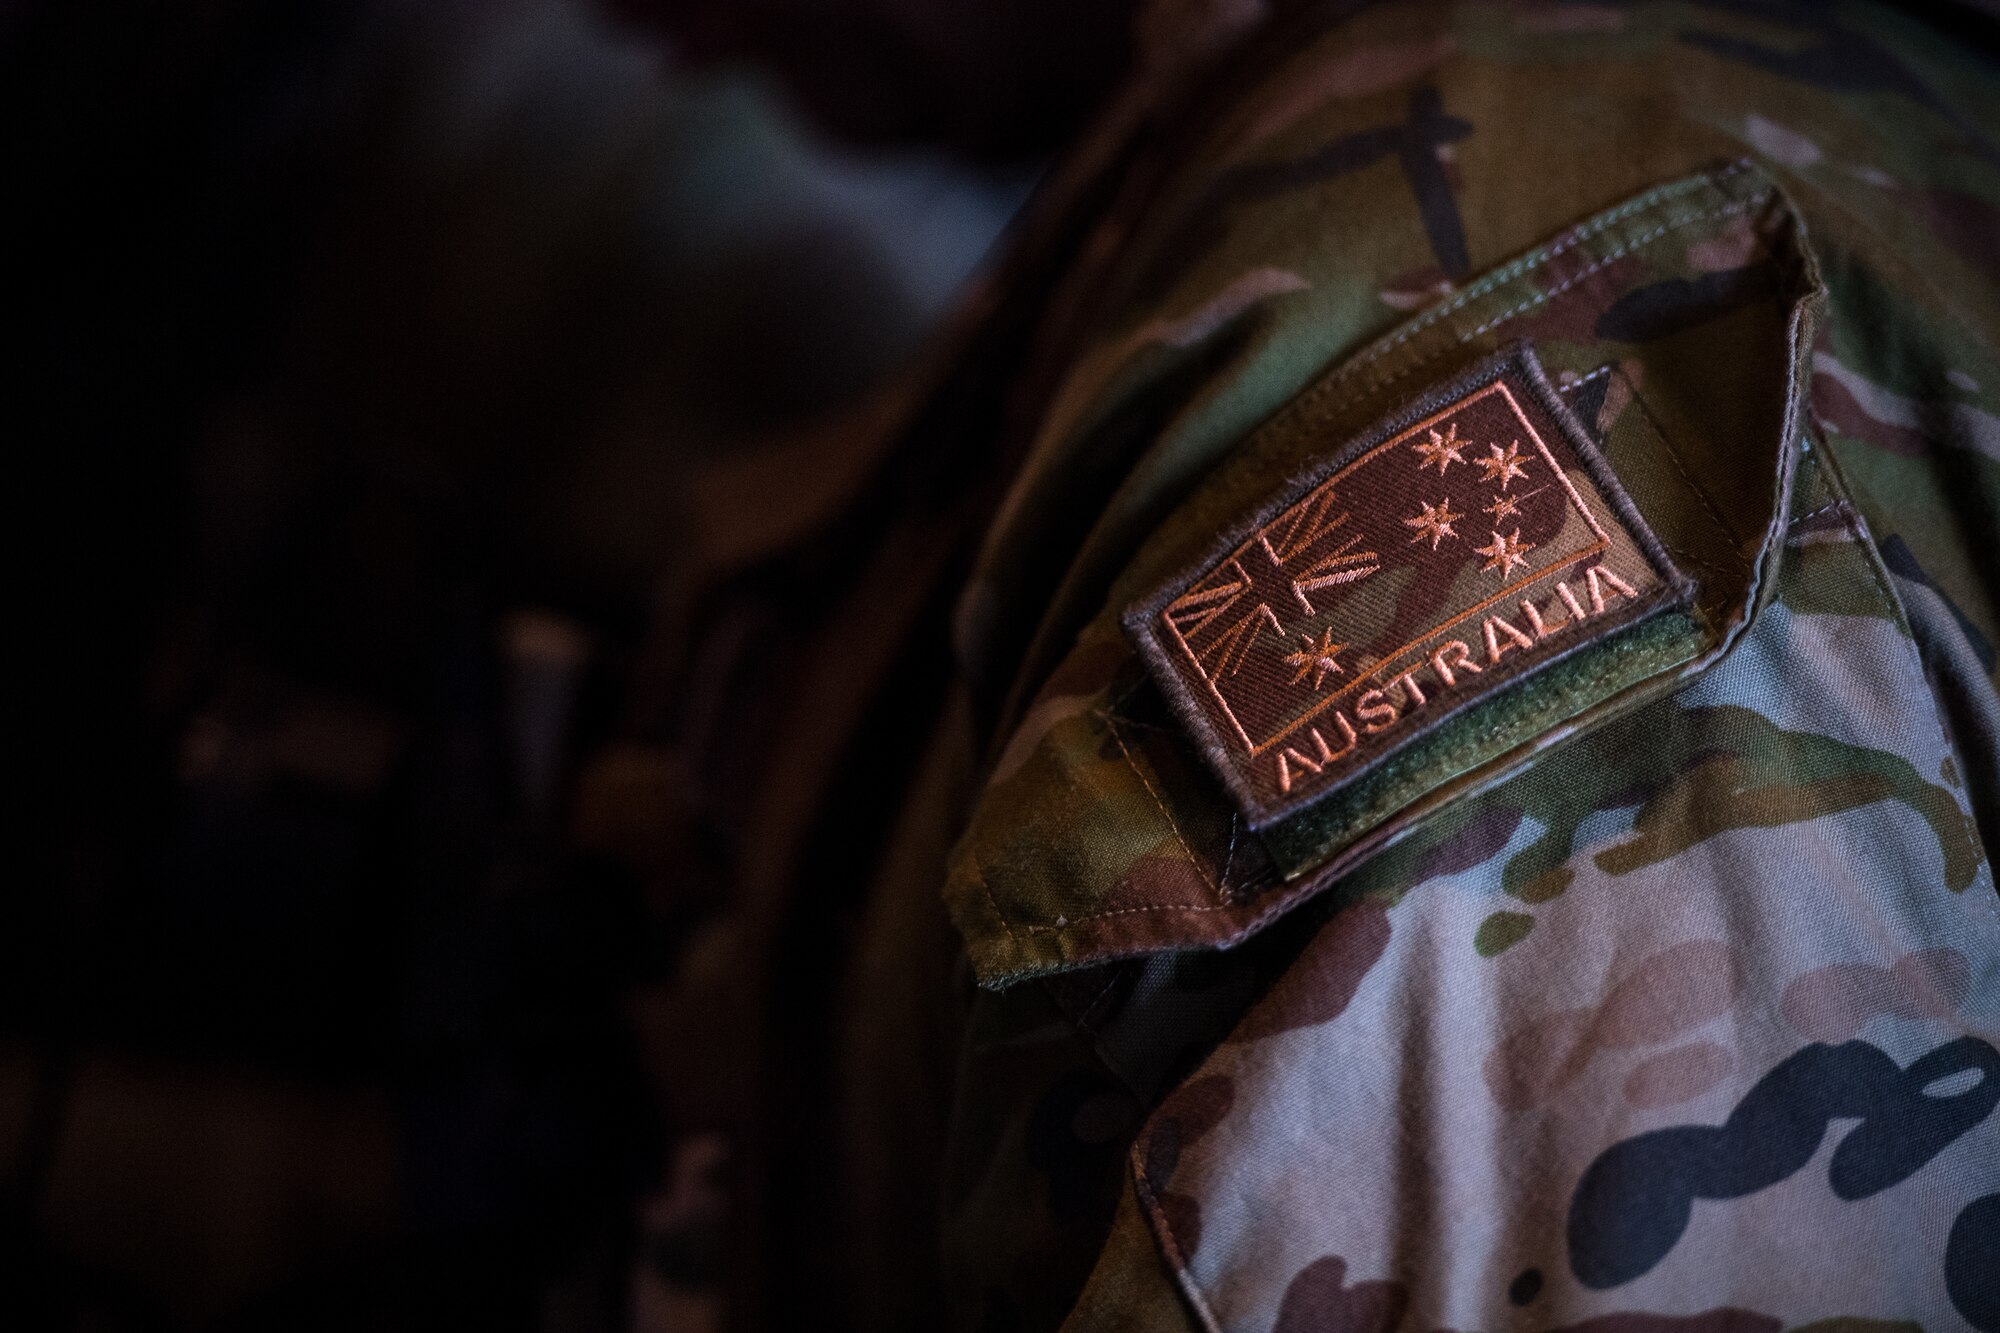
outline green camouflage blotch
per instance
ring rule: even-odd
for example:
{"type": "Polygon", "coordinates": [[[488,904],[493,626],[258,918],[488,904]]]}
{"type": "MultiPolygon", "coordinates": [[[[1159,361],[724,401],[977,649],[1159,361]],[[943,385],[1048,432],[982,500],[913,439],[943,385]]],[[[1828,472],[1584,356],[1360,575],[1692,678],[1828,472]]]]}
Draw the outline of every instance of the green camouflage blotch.
{"type": "Polygon", "coordinates": [[[1503,874],[1503,886],[1509,894],[1528,904],[1539,905],[1553,900],[1566,892],[1574,877],[1574,872],[1565,866],[1560,865],[1540,871],[1529,878],[1525,877],[1535,862],[1524,860],[1525,854],[1510,862],[1503,874]],[[1522,879],[1526,882],[1513,882],[1522,879]]]}
{"type": "MultiPolygon", "coordinates": [[[[1773,649],[1807,617],[1848,616],[1851,626],[1811,626],[1815,645],[1908,634],[1855,514],[1875,533],[1898,533],[1965,626],[2000,640],[1981,544],[2000,505],[2000,462],[1965,428],[2000,410],[1991,313],[1996,251],[1985,240],[2000,200],[1988,175],[1959,170],[1948,184],[1980,195],[1971,208],[1937,194],[1969,131],[1868,35],[1906,27],[1853,6],[1798,6],[1793,39],[1771,11],[1730,17],[1714,6],[1373,6],[1291,54],[1283,85],[1171,174],[1123,238],[1131,271],[1146,265],[1181,295],[1167,302],[1130,274],[1096,345],[1117,350],[1134,330],[1181,328],[1242,273],[1281,271],[1309,284],[1259,307],[1255,336],[1226,348],[1236,324],[1215,327],[1213,371],[1193,373],[1152,342],[1142,356],[1090,351],[1038,433],[1011,523],[981,560],[996,619],[1036,646],[985,670],[1041,681],[1076,633],[1106,641],[1127,593],[1115,581],[1148,542],[1189,544],[1297,461],[1278,449],[1258,453],[1253,431],[1329,367],[1384,339],[1396,348],[1342,383],[1344,421],[1403,401],[1464,327],[1479,277],[1451,280],[1422,223],[1464,236],[1471,272],[1499,276],[1596,201],[1630,198],[1658,219],[1564,241],[1572,266],[1526,279],[1498,336],[1527,336],[1601,435],[1621,474],[1706,581],[1733,569],[1771,516],[1732,470],[1780,363],[1703,397],[1711,373],[1758,355],[1758,318],[1632,343],[1608,337],[1589,302],[1544,299],[1585,270],[1597,288],[1699,296],[1708,276],[1751,265],[1769,239],[1754,216],[1707,216],[1726,201],[1661,185],[1719,154],[1752,149],[1805,216],[1836,309],[1823,338],[1787,349],[1797,393],[1813,406],[1788,535],[1757,633],[1773,649]],[[1353,170],[1346,150],[1310,162],[1313,150],[1375,133],[1401,113],[1407,70],[1354,61],[1353,52],[1449,50],[1458,52],[1420,76],[1474,132],[1453,142],[1450,186],[1419,199],[1386,156],[1353,170]],[[1176,254],[1169,220],[1207,212],[1227,222],[1176,254]],[[1069,531],[1092,534],[1078,554],[1050,546],[1069,531]],[[1853,88],[1814,82],[1858,69],[1853,88]]],[[[1725,830],[1794,825],[1800,846],[1880,858],[1849,869],[1858,898],[1912,929],[1965,903],[1923,902],[1977,879],[1983,853],[1958,803],[1991,795],[1993,732],[1970,723],[1957,760],[1936,758],[1937,704],[1907,650],[1820,682],[1789,653],[1730,695],[1750,708],[1651,703],[1538,757],[1527,771],[1435,810],[1290,919],[1302,934],[1363,893],[1389,901],[1447,875],[1490,908],[1472,940],[1482,959],[1511,949],[1573,881],[1582,836],[1599,869],[1774,891],[1713,897],[1745,939],[1809,968],[1852,960],[1801,931],[1764,939],[1806,874],[1748,877],[1774,848],[1695,846],[1725,830]],[[1894,753],[1785,730],[1764,711],[1810,730],[1885,719],[1911,738],[1894,753]]],[[[1046,732],[967,842],[1011,880],[1001,899],[1039,945],[1052,921],[1148,907],[1132,864],[1154,866],[1157,896],[1238,924],[1207,895],[1202,869],[1235,887],[1246,847],[1223,799],[1136,723],[1108,732],[1126,697],[1098,673],[1050,693],[1099,696],[1046,732]]],[[[967,1118],[1009,1127],[958,1136],[954,1290],[977,1294],[990,1274],[1010,1290],[986,1319],[1052,1329],[1063,1320],[1052,1275],[1077,1232],[1060,1228],[1025,1129],[1049,1084],[1014,1046],[994,1045],[975,1068],[967,1118]]],[[[1217,1264],[1231,1266],[1230,1293],[1269,1325],[1307,1252],[1250,1233],[1241,1267],[1218,1227],[1206,1268],[1162,1253],[1127,1173],[1111,1241],[1068,1330],[1194,1329],[1190,1303],[1217,1264]]],[[[1742,1227],[1733,1260],[1748,1271],[1788,1235],[1892,1283],[1918,1243],[1935,1276],[1935,1237],[1840,1225],[1861,1211],[1814,1182],[1792,1230],[1742,1227]]],[[[1325,1027],[1245,1085],[1233,1147],[1209,1149],[1213,1180],[1241,1180],[1229,1165],[1295,1171],[1301,1118],[1275,1115],[1264,1139],[1254,1118],[1335,1034],[1325,1027]]],[[[1156,956],[1161,988],[1088,1036],[1126,1065],[1181,1061],[1191,1034],[1173,961],[1156,956]]],[[[1917,1323],[1709,1307],[1716,1272],[1693,1263],[1676,1316],[1629,1313],[1586,1322],[1792,1328],[1792,1333],[1919,1333],[1917,1323]]],[[[1211,956],[1203,1021],[1226,1033],[1226,1009],[1268,991],[1261,964],[1293,947],[1283,933],[1211,956]]],[[[1911,66],[1958,89],[1984,90],[1984,72],[1926,40],[1911,66]]],[[[1041,1012],[1055,1038],[1035,1052],[1051,1075],[1090,1060],[1083,1036],[1041,1012]]],[[[1432,1078],[1469,1046],[1390,1049],[1406,1076],[1432,1078]]],[[[1743,1006],[1778,1011],[1788,972],[1746,973],[1743,1006]]],[[[1651,928],[1636,912],[1577,893],[1556,909],[1651,928]]],[[[1344,1178],[1296,1219],[1330,1223],[1357,1194],[1344,1178]]],[[[1537,950],[1567,979],[1586,955],[1544,933],[1537,950]]],[[[1449,1243],[1451,1212],[1443,1206],[1398,1241],[1449,1243]]],[[[1172,942],[1190,958],[1225,933],[1189,924],[1172,942]]],[[[1508,1003],[1542,1006],[1534,984],[1490,1007],[1489,1036],[1508,1003]]],[[[1130,946],[1135,914],[1106,916],[1107,933],[1130,946]]],[[[1172,1078],[1244,1069],[1227,1054],[1172,1078]]],[[[1928,662],[1971,696],[1983,681],[1928,662]]],[[[1868,1207],[1906,1206],[1906,1190],[1881,1193],[1868,1207]]],[[[1355,1214],[1354,1228],[1378,1239],[1382,1219],[1355,1214]]],[[[1541,1327],[1584,1313],[1541,1306],[1541,1327]]],[[[1616,1025],[1582,1014],[1593,1039],[1616,1025]]]]}
{"type": "Polygon", "coordinates": [[[1943,859],[1946,884],[1954,892],[1964,891],[1975,877],[1983,855],[1958,804],[1948,791],[1924,780],[1911,763],[1891,753],[1804,732],[1785,731],[1750,709],[1727,706],[1689,711],[1726,724],[1741,737],[1735,754],[1705,754],[1645,802],[1636,818],[1634,839],[1599,853],[1594,862],[1607,873],[1620,874],[1662,861],[1722,831],[1748,827],[1770,827],[1813,819],[1889,799],[1900,800],[1930,825],[1943,859]],[[1806,782],[1795,781],[1799,774],[1816,775],[1806,782]]]}
{"type": "Polygon", "coordinates": [[[1497,911],[1483,921],[1475,934],[1474,948],[1481,957],[1495,957],[1526,937],[1533,928],[1534,918],[1531,914],[1509,911],[1497,911]]]}
{"type": "Polygon", "coordinates": [[[1971,884],[1984,855],[1950,791],[1923,779],[1913,765],[1895,755],[1803,732],[1786,732],[1755,711],[1736,706],[1689,709],[1670,705],[1648,709],[1579,742],[1576,761],[1533,770],[1503,790],[1544,828],[1543,836],[1511,858],[1501,874],[1504,891],[1526,902],[1543,902],[1564,891],[1577,830],[1593,813],[1638,804],[1634,839],[1599,853],[1595,863],[1608,873],[1621,874],[1656,863],[1723,831],[1803,821],[1885,799],[1900,800],[1927,821],[1938,842],[1948,886],[1956,893],[1971,884]]]}
{"type": "Polygon", "coordinates": [[[1798,544],[1787,554],[1789,566],[1778,585],[1779,601],[1795,613],[1865,617],[1887,621],[1907,638],[1910,633],[1895,609],[1880,593],[1868,564],[1868,557],[1857,543],[1842,541],[1798,544]]]}

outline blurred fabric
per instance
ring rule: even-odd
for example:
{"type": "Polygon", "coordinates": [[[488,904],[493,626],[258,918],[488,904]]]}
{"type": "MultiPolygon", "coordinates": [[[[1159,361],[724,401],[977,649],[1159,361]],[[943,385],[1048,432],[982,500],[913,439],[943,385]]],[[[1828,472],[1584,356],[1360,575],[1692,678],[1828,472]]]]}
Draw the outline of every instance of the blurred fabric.
{"type": "Polygon", "coordinates": [[[682,675],[683,628],[707,587],[812,529],[859,485],[916,357],[1044,166],[1126,62],[1120,6],[790,5],[260,3],[24,6],[0,16],[15,174],[9,306],[20,333],[7,393],[30,535],[21,645],[29,865],[6,898],[0,1113],[8,1326],[57,1329],[718,1328],[728,1315],[723,1259],[742,1090],[740,1015],[721,1008],[738,920],[725,861],[741,814],[685,762],[741,672],[730,638],[782,666],[783,638],[745,609],[682,675]]]}

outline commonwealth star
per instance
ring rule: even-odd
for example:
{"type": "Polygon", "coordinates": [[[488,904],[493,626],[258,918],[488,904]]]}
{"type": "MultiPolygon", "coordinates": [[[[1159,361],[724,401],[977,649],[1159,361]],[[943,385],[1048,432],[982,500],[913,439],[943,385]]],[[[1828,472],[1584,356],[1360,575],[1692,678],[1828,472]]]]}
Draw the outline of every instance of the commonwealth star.
{"type": "Polygon", "coordinates": [[[1518,528],[1511,534],[1503,535],[1495,530],[1491,545],[1481,548],[1475,548],[1478,554],[1489,557],[1481,567],[1482,572],[1499,572],[1504,579],[1515,564],[1526,566],[1525,552],[1533,548],[1535,544],[1521,541],[1518,528]]]}
{"type": "Polygon", "coordinates": [[[1421,513],[1401,521],[1418,530],[1411,542],[1419,542],[1428,538],[1435,552],[1444,538],[1457,535],[1452,525],[1465,516],[1451,511],[1449,496],[1436,505],[1420,501],[1421,513]]]}
{"type": "Polygon", "coordinates": [[[1342,670],[1336,655],[1348,645],[1333,642],[1330,629],[1325,629],[1316,644],[1309,634],[1301,633],[1301,639],[1307,645],[1303,650],[1293,652],[1284,658],[1285,665],[1297,668],[1291,682],[1294,686],[1304,681],[1309,674],[1313,676],[1312,689],[1319,690],[1327,674],[1339,674],[1342,670]]]}
{"type": "Polygon", "coordinates": [[[1422,457],[1420,469],[1436,464],[1441,477],[1452,462],[1465,462],[1461,451],[1465,446],[1458,438],[1458,425],[1453,421],[1445,434],[1441,434],[1433,428],[1428,431],[1428,440],[1420,439],[1413,442],[1412,446],[1422,457]]]}
{"type": "Polygon", "coordinates": [[[1497,483],[1504,492],[1510,480],[1516,478],[1526,478],[1525,463],[1522,457],[1518,440],[1508,443],[1504,451],[1499,444],[1489,445],[1489,457],[1472,460],[1475,464],[1485,470],[1484,482],[1491,484],[1497,483]]]}

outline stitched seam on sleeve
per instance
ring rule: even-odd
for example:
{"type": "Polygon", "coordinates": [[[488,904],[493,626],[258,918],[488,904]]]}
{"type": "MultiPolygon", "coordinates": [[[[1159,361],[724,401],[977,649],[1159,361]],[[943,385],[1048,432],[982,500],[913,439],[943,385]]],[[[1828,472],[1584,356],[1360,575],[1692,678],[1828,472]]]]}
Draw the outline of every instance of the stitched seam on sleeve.
{"type": "Polygon", "coordinates": [[[1617,377],[1625,383],[1631,395],[1632,402],[1640,411],[1677,472],[1722,536],[1737,566],[1746,578],[1755,576],[1750,564],[1743,556],[1741,549],[1742,539],[1737,536],[1720,514],[1707,491],[1694,477],[1660,421],[1629,376],[1617,371],[1617,377]]]}
{"type": "MultiPolygon", "coordinates": [[[[1876,545],[1866,531],[1863,515],[1843,498],[1824,508],[1839,506],[1842,522],[1860,547],[1872,580],[1890,608],[1903,623],[1904,632],[1897,635],[1903,642],[1921,678],[1930,686],[1930,673],[1908,625],[1907,614],[1890,584],[1876,545]]],[[[2000,923],[2000,894],[1984,894],[1988,914],[2000,923]]],[[[1948,797],[1962,819],[1967,816],[1955,793],[1948,797]]],[[[1977,870],[1975,866],[1972,883],[1967,884],[1967,890],[1977,883],[1977,870]]],[[[1992,862],[1989,854],[1984,860],[1990,870],[1992,862]]],[[[1968,833],[1976,840],[1976,833],[1968,833]]]]}
{"type": "Polygon", "coordinates": [[[1119,748],[1127,766],[1138,779],[1167,823],[1175,839],[1208,888],[1220,900],[1224,896],[1205,862],[1196,856],[1173,815],[1132,755],[1111,714],[1107,712],[1098,712],[1119,748]]]}
{"type": "Polygon", "coordinates": [[[1571,394],[1593,381],[1617,370],[1616,363],[1607,363],[1569,383],[1558,386],[1558,392],[1565,394],[1571,394]]]}
{"type": "MultiPolygon", "coordinates": [[[[1769,192],[1662,225],[1608,252],[1557,286],[1536,294],[1469,331],[1457,331],[1452,341],[1422,356],[1381,379],[1367,382],[1329,406],[1330,410],[1348,404],[1364,394],[1379,391],[1411,375],[1457,347],[1487,333],[1505,323],[1564,294],[1611,263],[1656,242],[1675,230],[1746,212],[1767,203],[1773,195],[1769,192]]],[[[1336,373],[1341,380],[1362,366],[1356,365],[1336,373]]],[[[1377,360],[1394,348],[1383,348],[1377,354],[1377,360]]],[[[1417,330],[1409,330],[1406,336],[1413,336],[1417,330]]]]}
{"type": "MultiPolygon", "coordinates": [[[[1551,260],[1624,220],[1675,197],[1707,188],[1749,169],[1748,160],[1741,160],[1720,171],[1658,188],[1607,213],[1545,250],[1512,262],[1418,319],[1417,323],[1338,370],[1322,388],[1327,392],[1472,302],[1547,264],[1551,260]]],[[[1299,403],[1300,416],[1336,410],[1366,393],[1378,391],[1405,378],[1466,343],[1562,295],[1615,260],[1653,244],[1675,230],[1746,212],[1767,205],[1777,194],[1774,188],[1691,216],[1664,223],[1611,250],[1557,286],[1521,302],[1469,331],[1457,331],[1451,342],[1434,349],[1382,379],[1365,384],[1320,408],[1311,390],[1299,403]]],[[[1107,726],[1125,761],[1167,821],[1175,839],[1207,887],[1220,901],[1214,905],[1164,904],[1096,912],[1067,920],[1062,926],[1022,923],[1020,929],[1032,934],[1064,932],[1084,924],[1113,917],[1171,912],[1207,913],[1235,908],[1204,862],[1195,855],[1171,812],[1135,761],[1109,709],[1092,710],[1107,726]]],[[[1000,909],[982,872],[980,880],[997,913],[1000,909]]],[[[1017,929],[1002,913],[1001,922],[1012,937],[1017,929]]],[[[1114,708],[1137,689],[1136,685],[1110,707],[1114,708]]],[[[1589,683],[1599,683],[1611,674],[1609,670],[1589,683]]],[[[1696,492],[1706,508],[1708,499],[1696,492]]]]}
{"type": "Polygon", "coordinates": [[[1061,926],[1023,923],[1017,928],[1030,932],[1046,933],[1063,931],[1080,924],[1116,916],[1170,912],[1203,913],[1233,910],[1238,904],[1227,903],[1216,905],[1186,905],[1170,904],[1109,910],[1069,919],[1067,925],[1061,926]]]}
{"type": "Polygon", "coordinates": [[[1100,1008],[1122,975],[1122,966],[1115,964],[1109,968],[1109,975],[1103,987],[1098,991],[1089,1004],[1075,1020],[1079,1029],[1089,1035],[1097,1035],[1094,1023],[1100,1008]]]}
{"type": "Polygon", "coordinates": [[[1383,357],[1430,327],[1476,300],[1537,269],[1589,239],[1638,214],[1678,196],[1713,186],[1749,168],[1748,160],[1739,160],[1725,169],[1656,188],[1596,218],[1547,248],[1505,265],[1418,318],[1416,322],[1383,344],[1362,353],[1357,361],[1335,373],[1342,379],[1383,357]]]}
{"type": "Polygon", "coordinates": [[[981,866],[974,860],[973,869],[996,917],[1000,921],[1010,938],[1014,938],[1014,930],[1007,917],[1000,907],[981,866]]]}
{"type": "MultiPolygon", "coordinates": [[[[1576,230],[1553,245],[1503,267],[1418,318],[1416,322],[1388,340],[1358,352],[1353,360],[1334,371],[1330,381],[1320,387],[1329,396],[1336,385],[1394,352],[1451,314],[1515,281],[1620,222],[1678,196],[1713,186],[1750,168],[1747,160],[1740,160],[1725,169],[1651,191],[1576,230]]],[[[1613,250],[1560,288],[1541,295],[1545,301],[1610,261],[1649,243],[1677,227],[1707,221],[1760,205],[1775,196],[1775,190],[1764,190],[1753,196],[1664,225],[1613,250]]],[[[1386,386],[1475,335],[1460,333],[1450,345],[1359,391],[1386,386]]],[[[1540,303],[1529,301],[1481,327],[1483,331],[1540,303]]],[[[1320,396],[1310,390],[1300,403],[1302,416],[1320,396]]]]}
{"type": "Polygon", "coordinates": [[[1130,1150],[1128,1161],[1136,1194],[1150,1221],[1157,1241],[1170,1262],[1176,1282],[1206,1328],[1212,1333],[1221,1333],[1220,1323],[1188,1268],[1187,1261],[1169,1222],[1146,1177],[1142,1155],[1149,1136],[1143,1133],[1130,1150]]]}
{"type": "Polygon", "coordinates": [[[1838,509],[1847,504],[1845,499],[1837,498],[1811,511],[1792,520],[1788,526],[1788,533],[1797,531],[1803,525],[1820,516],[1834,510],[1838,509]]]}

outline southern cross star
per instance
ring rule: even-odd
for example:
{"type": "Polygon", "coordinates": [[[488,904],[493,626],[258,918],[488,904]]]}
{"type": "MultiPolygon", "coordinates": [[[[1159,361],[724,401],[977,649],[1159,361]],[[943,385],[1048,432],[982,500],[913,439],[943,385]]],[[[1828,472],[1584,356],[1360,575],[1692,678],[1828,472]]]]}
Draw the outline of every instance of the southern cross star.
{"type": "Polygon", "coordinates": [[[1519,495],[1498,494],[1493,497],[1493,502],[1481,511],[1490,516],[1496,525],[1502,518],[1509,517],[1520,518],[1520,503],[1541,493],[1548,486],[1544,485],[1519,495]]]}
{"type": "Polygon", "coordinates": [[[1301,639],[1307,645],[1303,650],[1293,652],[1284,658],[1284,663],[1297,669],[1291,683],[1295,685],[1304,681],[1309,674],[1313,676],[1312,689],[1319,690],[1327,674],[1338,674],[1343,670],[1337,661],[1337,654],[1348,645],[1333,642],[1330,629],[1325,629],[1316,644],[1309,634],[1301,633],[1301,639]]]}
{"type": "Polygon", "coordinates": [[[1428,538],[1435,552],[1444,538],[1457,535],[1452,524],[1466,516],[1452,512],[1448,496],[1441,503],[1436,505],[1420,501],[1421,513],[1401,521],[1418,530],[1411,542],[1418,542],[1428,538]]]}
{"type": "Polygon", "coordinates": [[[1525,552],[1533,548],[1535,544],[1521,541],[1518,528],[1512,534],[1504,535],[1495,531],[1490,546],[1475,549],[1478,554],[1489,557],[1481,567],[1482,572],[1499,572],[1504,579],[1515,564],[1526,565],[1525,552]]]}
{"type": "Polygon", "coordinates": [[[1458,440],[1458,424],[1454,421],[1443,435],[1434,429],[1429,430],[1427,440],[1419,439],[1411,445],[1422,457],[1420,470],[1435,463],[1441,476],[1452,462],[1464,462],[1461,450],[1466,446],[1458,440]]]}
{"type": "Polygon", "coordinates": [[[1526,478],[1525,467],[1518,441],[1508,443],[1504,451],[1499,444],[1489,445],[1489,457],[1472,460],[1475,464],[1485,470],[1484,482],[1491,484],[1497,483],[1504,492],[1510,480],[1516,478],[1526,478]]]}

